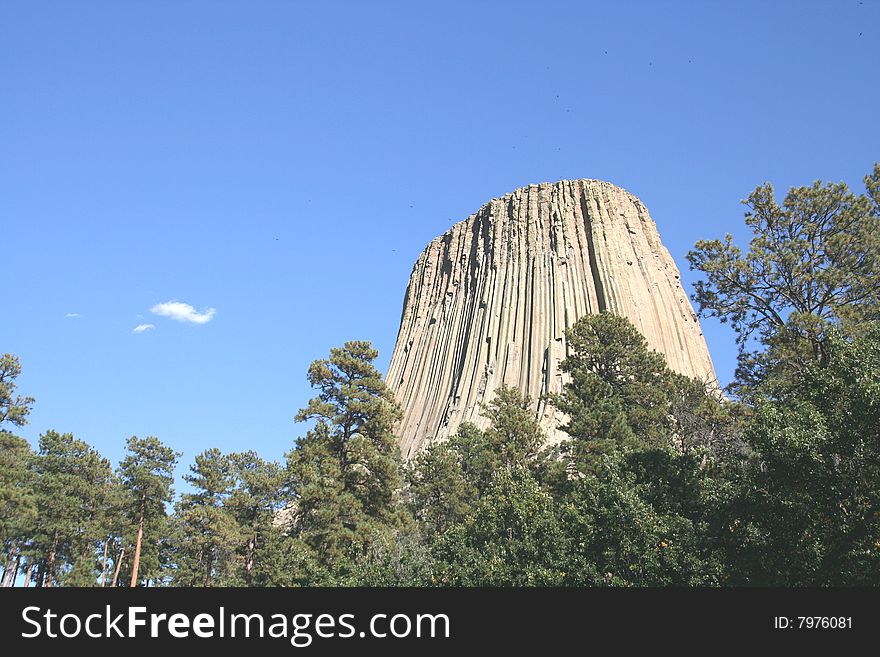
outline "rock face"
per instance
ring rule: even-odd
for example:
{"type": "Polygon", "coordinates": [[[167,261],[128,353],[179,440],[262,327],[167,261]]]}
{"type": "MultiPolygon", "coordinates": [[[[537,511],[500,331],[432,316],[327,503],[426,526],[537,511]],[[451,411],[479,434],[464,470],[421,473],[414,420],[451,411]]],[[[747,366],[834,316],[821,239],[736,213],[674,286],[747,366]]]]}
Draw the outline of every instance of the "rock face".
{"type": "Polygon", "coordinates": [[[551,440],[561,438],[559,413],[539,399],[544,393],[561,391],[565,379],[558,365],[566,356],[564,331],[583,315],[607,311],[628,317],[645,336],[650,347],[664,354],[672,370],[706,381],[715,381],[714,369],[697,318],[680,283],[680,274],[640,199],[609,183],[593,180],[574,180],[528,186],[493,201],[431,242],[415,263],[406,293],[399,333],[386,380],[405,412],[398,432],[402,456],[409,458],[433,441],[451,436],[464,420],[486,426],[480,410],[500,384],[515,386],[535,400],[535,413],[551,440]]]}

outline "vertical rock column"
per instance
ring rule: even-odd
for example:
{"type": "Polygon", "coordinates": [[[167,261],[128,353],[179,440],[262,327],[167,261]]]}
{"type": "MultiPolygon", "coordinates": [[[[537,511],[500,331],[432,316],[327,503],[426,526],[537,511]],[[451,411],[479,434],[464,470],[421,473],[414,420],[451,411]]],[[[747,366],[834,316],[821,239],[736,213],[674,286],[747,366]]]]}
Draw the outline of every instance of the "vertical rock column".
{"type": "Polygon", "coordinates": [[[451,436],[464,420],[485,427],[480,405],[490,401],[496,388],[503,384],[518,387],[535,401],[535,414],[552,440],[560,438],[558,413],[539,400],[543,393],[561,391],[565,379],[558,366],[566,355],[564,331],[582,316],[606,310],[627,317],[644,334],[650,347],[664,354],[672,370],[709,382],[715,379],[713,366],[696,316],[680,283],[680,274],[644,205],[635,196],[609,183],[590,179],[531,185],[494,200],[429,244],[415,263],[405,297],[400,329],[386,380],[405,412],[398,431],[402,455],[408,458],[433,441],[451,436]]]}

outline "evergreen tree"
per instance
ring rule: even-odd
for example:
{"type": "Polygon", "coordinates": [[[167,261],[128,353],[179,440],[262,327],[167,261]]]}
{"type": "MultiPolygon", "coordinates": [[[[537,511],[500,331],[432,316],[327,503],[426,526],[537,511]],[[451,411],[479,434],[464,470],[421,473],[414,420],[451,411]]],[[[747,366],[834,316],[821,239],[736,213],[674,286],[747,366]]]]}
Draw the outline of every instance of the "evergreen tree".
{"type": "Polygon", "coordinates": [[[3,562],[3,573],[0,579],[0,585],[12,585],[22,562],[22,558],[27,548],[27,541],[37,513],[35,492],[33,483],[32,468],[33,453],[28,442],[4,430],[0,430],[0,545],[6,557],[3,562]]]}
{"type": "Polygon", "coordinates": [[[478,489],[466,476],[461,464],[461,455],[447,443],[439,443],[430,446],[418,454],[407,471],[408,490],[407,495],[414,517],[429,536],[441,535],[454,525],[464,520],[478,496],[478,489]]]}
{"type": "Polygon", "coordinates": [[[417,456],[408,472],[408,495],[414,515],[430,533],[441,534],[454,524],[463,520],[479,497],[488,489],[496,472],[506,469],[529,468],[536,472],[542,466],[541,451],[545,438],[535,417],[530,399],[514,388],[501,386],[488,404],[484,406],[482,414],[491,422],[484,432],[471,423],[463,423],[456,434],[447,442],[434,444],[417,456]]]}
{"type": "Polygon", "coordinates": [[[826,342],[829,327],[842,325],[847,332],[858,332],[865,321],[880,318],[880,166],[876,163],[872,173],[865,177],[866,195],[854,195],[844,183],[822,185],[821,180],[808,187],[791,188],[780,206],[775,199],[773,187],[767,183],[755,189],[743,203],[749,207],[745,220],[754,235],[745,254],[729,234],[722,240],[701,240],[688,255],[691,267],[707,277],[695,283],[694,299],[701,313],[730,323],[736,332],[741,354],[736,390],[747,395],[766,376],[765,369],[774,366],[797,370],[811,361],[827,358],[826,342]],[[753,337],[766,349],[763,353],[748,350],[753,337]]]}
{"type": "Polygon", "coordinates": [[[673,586],[716,585],[723,582],[723,557],[707,529],[712,519],[713,489],[709,473],[699,467],[699,460],[692,454],[680,454],[668,449],[652,449],[628,454],[616,453],[605,455],[594,471],[573,481],[559,503],[560,522],[566,533],[568,552],[559,560],[569,583],[579,585],[640,586],[673,586]]]}
{"type": "Polygon", "coordinates": [[[125,516],[128,509],[127,493],[118,476],[115,472],[105,482],[102,494],[102,506],[101,511],[95,520],[96,524],[96,533],[101,537],[100,576],[100,583],[101,587],[113,586],[114,574],[118,574],[125,556],[126,543],[124,539],[128,524],[125,516]]]}
{"type": "Polygon", "coordinates": [[[353,562],[350,575],[343,584],[353,586],[375,586],[390,587],[394,586],[413,587],[430,586],[437,583],[435,572],[437,565],[431,553],[432,543],[420,529],[418,525],[408,524],[392,532],[385,532],[372,543],[366,553],[353,562]]]}
{"type": "Polygon", "coordinates": [[[354,552],[363,551],[374,539],[377,530],[400,523],[400,509],[396,497],[400,484],[399,452],[392,429],[401,412],[373,363],[378,354],[368,343],[355,341],[331,350],[330,359],[312,362],[307,378],[320,394],[295,416],[298,421],[314,420],[314,426],[288,455],[288,469],[296,495],[294,531],[315,551],[320,562],[343,568],[354,552]]]}
{"type": "Polygon", "coordinates": [[[799,376],[790,378],[784,390],[776,380],[772,398],[761,397],[744,436],[753,452],[750,461],[735,474],[736,491],[724,513],[726,544],[733,567],[733,583],[794,586],[877,585],[880,574],[880,357],[880,330],[875,326],[851,341],[838,331],[830,331],[826,338],[827,362],[807,364],[799,376]]]}
{"type": "Polygon", "coordinates": [[[12,354],[7,353],[0,356],[0,429],[4,421],[15,426],[24,426],[27,422],[27,417],[35,400],[31,397],[23,397],[16,394],[16,385],[15,380],[21,373],[20,359],[12,354]]]}
{"type": "Polygon", "coordinates": [[[119,475],[127,495],[129,531],[133,530],[134,536],[127,535],[126,539],[133,552],[131,566],[130,586],[137,586],[142,581],[159,577],[161,569],[160,548],[163,538],[169,533],[165,505],[171,502],[173,495],[172,487],[174,466],[180,454],[165,446],[156,437],[138,438],[134,436],[127,440],[128,455],[120,462],[119,475]]]}
{"type": "Polygon", "coordinates": [[[113,476],[110,462],[102,457],[99,464],[91,464],[91,494],[85,498],[83,512],[85,519],[80,526],[72,546],[73,550],[71,568],[62,581],[64,586],[95,587],[100,573],[103,569],[103,561],[98,554],[105,543],[107,531],[110,523],[107,513],[118,483],[113,476]]]}
{"type": "Polygon", "coordinates": [[[182,586],[214,586],[228,583],[234,569],[234,557],[240,534],[239,527],[231,513],[224,505],[230,494],[234,483],[234,476],[229,458],[215,448],[207,450],[195,458],[195,463],[183,478],[194,487],[194,492],[182,495],[176,506],[174,522],[175,561],[174,584],[182,586]]]}
{"type": "Polygon", "coordinates": [[[275,520],[282,508],[286,474],[279,464],[263,460],[253,451],[230,455],[229,460],[235,484],[226,502],[226,510],[237,525],[239,533],[238,549],[242,559],[241,578],[246,586],[251,586],[272,578],[270,572],[277,565],[270,559],[275,551],[269,544],[270,538],[277,539],[281,531],[275,520]]]}
{"type": "Polygon", "coordinates": [[[607,312],[583,317],[566,332],[570,354],[560,367],[572,377],[561,395],[553,396],[554,403],[570,417],[562,429],[573,438],[572,446],[575,457],[583,467],[589,468],[589,460],[618,448],[638,449],[671,443],[672,435],[669,392],[670,374],[662,355],[648,349],[645,339],[627,319],[607,312]]]}
{"type": "Polygon", "coordinates": [[[532,402],[527,395],[521,394],[517,389],[502,385],[496,390],[493,398],[485,407],[482,414],[491,422],[485,434],[490,451],[498,456],[499,466],[509,469],[528,465],[536,459],[543,445],[545,438],[532,409],[532,402]]]}
{"type": "Polygon", "coordinates": [[[447,585],[478,586],[546,586],[564,584],[566,575],[561,567],[565,550],[565,537],[554,510],[553,499],[524,467],[499,470],[491,484],[466,521],[453,527],[440,538],[435,547],[439,583],[447,585]]]}
{"type": "Polygon", "coordinates": [[[3,563],[3,571],[0,586],[13,585],[22,561],[25,529],[35,514],[33,491],[28,473],[31,451],[27,443],[8,432],[2,423],[20,427],[26,424],[34,399],[17,395],[15,381],[21,372],[20,362],[17,356],[7,353],[0,356],[0,543],[6,556],[3,563]]]}
{"type": "Polygon", "coordinates": [[[562,367],[572,378],[556,401],[570,419],[563,428],[571,437],[559,450],[577,466],[560,477],[559,467],[546,469],[554,476],[543,478],[557,498],[572,549],[565,569],[574,582],[622,585],[714,584],[722,581],[722,561],[711,528],[716,526],[718,461],[738,457],[734,446],[736,410],[702,383],[670,371],[662,355],[648,349],[646,341],[627,319],[607,313],[582,318],[567,333],[571,354],[562,367]]]}
{"type": "Polygon", "coordinates": [[[724,399],[711,383],[688,378],[669,369],[663,356],[648,348],[646,340],[627,318],[603,312],[597,315],[585,316],[566,332],[570,354],[561,367],[571,378],[561,395],[554,395],[551,400],[570,418],[562,428],[573,439],[567,447],[582,469],[589,469],[591,460],[601,460],[601,455],[620,449],[633,450],[673,447],[682,452],[699,447],[709,447],[714,452],[730,449],[734,423],[739,410],[724,399]]]}
{"type": "Polygon", "coordinates": [[[31,553],[39,562],[37,586],[50,586],[62,583],[68,566],[76,566],[73,577],[67,582],[74,585],[94,585],[96,581],[96,549],[101,537],[99,531],[104,492],[111,473],[109,463],[87,444],[69,434],[48,431],[40,437],[38,454],[33,462],[37,512],[37,522],[31,537],[31,553]]]}
{"type": "Polygon", "coordinates": [[[474,423],[464,422],[446,444],[446,448],[451,450],[456,454],[461,471],[464,477],[464,487],[473,489],[473,498],[478,498],[491,484],[495,472],[503,467],[503,462],[501,456],[493,447],[485,432],[479,429],[474,423]]]}

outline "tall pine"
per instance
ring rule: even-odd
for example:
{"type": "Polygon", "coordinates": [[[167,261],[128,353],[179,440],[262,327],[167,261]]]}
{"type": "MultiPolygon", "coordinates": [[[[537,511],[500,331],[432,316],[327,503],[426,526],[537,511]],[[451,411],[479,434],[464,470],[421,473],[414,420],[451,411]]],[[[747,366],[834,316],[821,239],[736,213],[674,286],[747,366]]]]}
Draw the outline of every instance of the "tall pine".
{"type": "Polygon", "coordinates": [[[180,454],[163,444],[155,437],[140,438],[133,436],[127,440],[128,455],[120,462],[119,475],[127,495],[127,512],[130,528],[134,528],[134,537],[129,536],[133,551],[130,580],[130,586],[135,587],[145,580],[159,577],[161,568],[160,544],[167,531],[167,517],[165,505],[171,501],[173,496],[172,484],[174,467],[180,454]]]}
{"type": "Polygon", "coordinates": [[[400,515],[395,493],[400,487],[400,459],[396,439],[391,430],[402,414],[373,362],[379,353],[368,342],[353,341],[331,350],[330,358],[313,362],[309,369],[308,380],[320,392],[296,417],[297,421],[314,421],[314,425],[288,455],[288,467],[296,497],[293,527],[323,563],[337,567],[355,554],[366,550],[378,531],[398,523],[400,515]]]}

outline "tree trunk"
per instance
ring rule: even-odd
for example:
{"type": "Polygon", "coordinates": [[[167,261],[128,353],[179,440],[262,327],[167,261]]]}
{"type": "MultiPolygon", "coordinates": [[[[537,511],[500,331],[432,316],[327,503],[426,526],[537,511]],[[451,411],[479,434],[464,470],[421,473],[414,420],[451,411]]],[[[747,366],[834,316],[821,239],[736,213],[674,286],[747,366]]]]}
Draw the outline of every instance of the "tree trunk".
{"type": "Polygon", "coordinates": [[[45,572],[45,562],[41,559],[38,567],[37,576],[36,587],[42,588],[44,584],[45,572]]]}
{"type": "Polygon", "coordinates": [[[133,566],[130,587],[136,587],[137,585],[142,542],[144,526],[145,505],[146,499],[145,495],[143,495],[141,503],[140,514],[133,566]]]}
{"type": "Polygon", "coordinates": [[[213,546],[209,547],[209,552],[206,561],[204,587],[207,587],[211,585],[213,569],[214,557],[214,553],[213,546]]]}
{"type": "Polygon", "coordinates": [[[16,557],[14,565],[10,574],[9,580],[7,586],[10,587],[14,586],[17,576],[21,558],[20,552],[16,557]]]}
{"type": "Polygon", "coordinates": [[[5,562],[2,580],[0,580],[0,587],[5,587],[9,585],[8,581],[14,581],[14,569],[12,565],[19,551],[18,547],[16,544],[9,552],[6,562],[5,562]]]}
{"type": "Polygon", "coordinates": [[[122,548],[117,560],[111,585],[114,589],[117,585],[118,578],[123,560],[125,555],[125,548],[122,548]]]}
{"type": "Polygon", "coordinates": [[[24,588],[28,588],[32,579],[33,574],[35,566],[32,562],[28,567],[26,577],[24,584],[24,588]]]}
{"type": "Polygon", "coordinates": [[[254,565],[254,556],[257,539],[256,533],[248,542],[248,549],[246,565],[246,582],[249,587],[252,583],[252,573],[254,565]]]}
{"type": "Polygon", "coordinates": [[[105,540],[103,552],[102,570],[101,577],[101,587],[104,588],[105,587],[107,564],[108,552],[109,538],[105,540]]]}
{"type": "Polygon", "coordinates": [[[58,540],[58,532],[56,532],[53,537],[53,543],[47,558],[45,586],[47,587],[51,587],[53,582],[56,565],[57,548],[58,540]]]}

